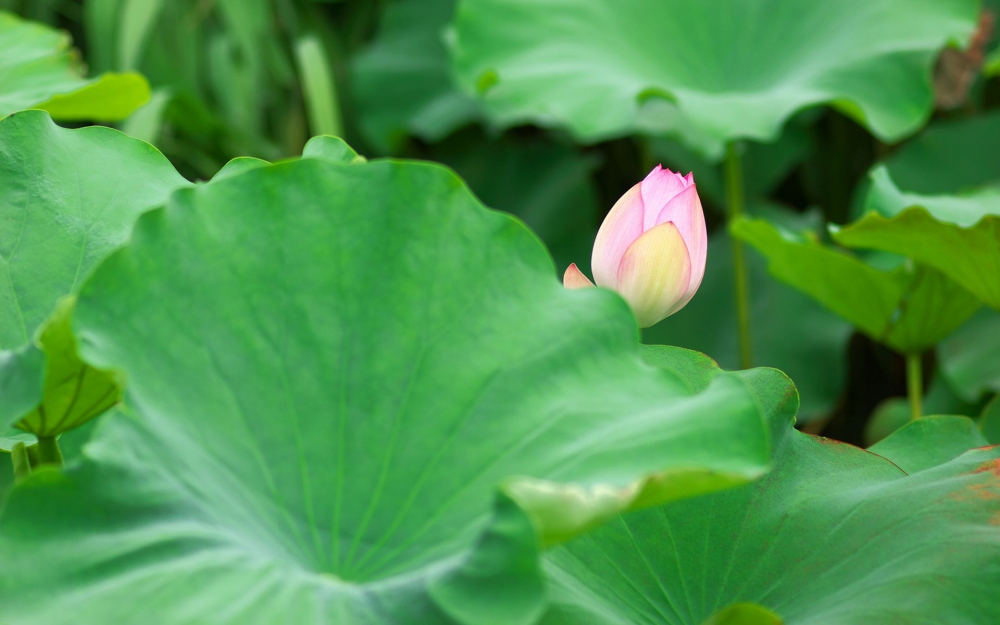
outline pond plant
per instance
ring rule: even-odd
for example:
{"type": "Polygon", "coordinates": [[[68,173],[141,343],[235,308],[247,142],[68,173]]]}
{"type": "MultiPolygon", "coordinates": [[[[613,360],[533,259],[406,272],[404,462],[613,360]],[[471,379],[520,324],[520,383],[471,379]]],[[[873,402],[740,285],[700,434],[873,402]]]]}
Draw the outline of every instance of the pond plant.
{"type": "Polygon", "coordinates": [[[1000,125],[990,111],[991,13],[972,0],[908,3],[901,0],[730,0],[712,5],[674,0],[402,0],[391,4],[294,2],[89,2],[7,3],[0,13],[0,617],[0,625],[162,624],[765,625],[933,623],[987,625],[1000,622],[1000,174],[993,161],[1000,125]],[[823,123],[855,133],[877,154],[857,170],[854,196],[789,208],[796,167],[841,181],[848,175],[824,161],[823,123]],[[860,348],[903,376],[875,408],[853,403],[860,348]],[[95,78],[62,32],[24,17],[77,24],[95,78]],[[846,442],[824,434],[857,411],[866,429],[846,442]],[[967,118],[937,120],[920,133],[942,102],[968,107],[967,118]],[[370,21],[381,25],[360,44],[356,38],[370,21]]]}

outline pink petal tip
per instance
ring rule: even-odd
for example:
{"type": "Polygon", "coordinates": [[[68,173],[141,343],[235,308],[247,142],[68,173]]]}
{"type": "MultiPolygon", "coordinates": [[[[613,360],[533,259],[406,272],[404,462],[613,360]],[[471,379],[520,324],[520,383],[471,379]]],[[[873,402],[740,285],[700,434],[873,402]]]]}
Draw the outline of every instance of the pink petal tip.
{"type": "Polygon", "coordinates": [[[563,279],[563,283],[566,288],[575,289],[586,288],[595,286],[580,270],[574,262],[565,271],[563,279]]]}

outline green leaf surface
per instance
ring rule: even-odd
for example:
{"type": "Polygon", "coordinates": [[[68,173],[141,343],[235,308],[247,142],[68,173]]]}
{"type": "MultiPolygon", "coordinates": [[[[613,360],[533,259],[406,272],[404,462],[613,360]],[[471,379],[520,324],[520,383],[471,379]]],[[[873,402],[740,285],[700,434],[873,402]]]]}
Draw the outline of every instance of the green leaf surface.
{"type": "Polygon", "coordinates": [[[907,424],[873,446],[869,447],[869,451],[887,459],[907,473],[911,474],[944,464],[954,459],[971,449],[988,445],[987,441],[977,427],[975,422],[968,417],[954,415],[925,416],[907,424]]]}
{"type": "Polygon", "coordinates": [[[971,197],[951,196],[920,196],[904,193],[897,189],[884,168],[873,171],[869,206],[872,210],[860,220],[836,231],[833,236],[838,243],[849,247],[881,250],[901,254],[938,270],[995,309],[1000,310],[1000,191],[993,189],[971,197]]]}
{"type": "MultiPolygon", "coordinates": [[[[852,329],[850,325],[802,293],[768,275],[766,259],[751,252],[745,254],[751,286],[751,318],[754,364],[781,369],[795,381],[801,398],[799,420],[806,421],[822,416],[830,410],[843,388],[846,368],[846,344],[852,329]]],[[[644,343],[679,346],[706,353],[724,368],[739,369],[738,339],[732,279],[731,239],[723,229],[710,236],[705,277],[697,294],[685,308],[662,322],[643,331],[644,343]]],[[[787,216],[787,212],[771,214],[787,216]]]]}
{"type": "Polygon", "coordinates": [[[939,363],[941,374],[958,395],[968,402],[977,402],[985,393],[1000,392],[1000,360],[997,356],[1000,352],[1000,313],[989,308],[983,308],[953,334],[942,342],[938,351],[939,363]]]}
{"type": "Polygon", "coordinates": [[[1000,181],[1000,160],[994,157],[1000,137],[1000,112],[993,111],[962,118],[932,123],[918,135],[905,143],[883,162],[889,177],[901,189],[919,195],[945,195],[971,191],[988,184],[1000,181]]]}
{"type": "Polygon", "coordinates": [[[14,423],[34,409],[38,405],[43,394],[46,374],[46,358],[44,352],[33,344],[25,344],[16,349],[0,350],[0,425],[0,429],[14,423]]]}
{"type": "MultiPolygon", "coordinates": [[[[992,623],[1000,617],[994,591],[1000,582],[1000,525],[1000,449],[970,451],[947,463],[909,476],[884,458],[851,446],[797,432],[786,411],[769,411],[777,451],[774,470],[758,482],[729,491],[625,515],[587,535],[548,552],[544,566],[551,582],[553,605],[541,622],[545,625],[629,625],[636,623],[702,624],[721,609],[736,603],[755,603],[790,625],[894,623],[992,623]]],[[[754,370],[739,373],[753,387],[763,391],[776,372],[754,370]]]]}
{"type": "MultiPolygon", "coordinates": [[[[0,433],[0,451],[10,453],[13,447],[18,443],[32,444],[37,442],[37,438],[32,434],[11,428],[0,433]]],[[[0,463],[6,460],[0,459],[0,463]]]]}
{"type": "Polygon", "coordinates": [[[58,128],[44,112],[28,111],[0,119],[0,205],[5,219],[0,224],[0,249],[4,270],[0,290],[0,348],[16,348],[29,343],[38,327],[48,318],[60,298],[76,291],[95,265],[127,240],[137,215],[163,202],[172,190],[188,184],[155,148],[109,128],[91,127],[74,130],[58,128]]]}
{"type": "Polygon", "coordinates": [[[799,109],[827,102],[859,121],[882,139],[894,141],[922,126],[934,104],[929,73],[939,50],[951,41],[964,45],[976,26],[978,2],[969,0],[815,0],[728,0],[720,2],[567,0],[553,4],[534,0],[461,0],[454,19],[451,43],[453,59],[461,83],[468,92],[478,92],[490,116],[502,126],[530,122],[546,126],[565,126],[582,141],[597,141],[642,130],[673,133],[706,155],[720,156],[725,142],[741,138],[769,141],[776,138],[783,123],[799,109]]]}
{"type": "MultiPolygon", "coordinates": [[[[72,352],[70,335],[64,332],[50,344],[49,363],[43,355],[44,327],[55,311],[57,301],[76,292],[95,266],[126,241],[137,215],[163,202],[173,189],[188,184],[153,147],[107,128],[92,127],[75,130],[59,129],[43,111],[27,111],[0,119],[0,247],[0,359],[0,384],[12,384],[18,391],[0,394],[0,428],[13,423],[42,402],[41,388],[67,390],[61,375],[85,371],[72,352]],[[45,368],[51,373],[60,372],[59,379],[45,379],[45,368]]],[[[95,390],[102,394],[107,389],[98,377],[85,378],[83,386],[72,387],[85,399],[95,390]]],[[[46,397],[60,404],[64,400],[46,397]]]]}
{"type": "MultiPolygon", "coordinates": [[[[955,193],[923,194],[903,190],[893,179],[885,165],[878,165],[868,174],[871,185],[865,204],[867,210],[876,212],[884,217],[896,217],[912,206],[921,206],[937,221],[965,228],[971,228],[986,218],[1000,216],[1000,186],[982,186],[965,193],[955,193]]],[[[935,176],[935,172],[927,171],[926,176],[935,176]]]]}
{"type": "Polygon", "coordinates": [[[928,267],[920,266],[911,271],[904,265],[892,271],[880,270],[847,253],[823,245],[814,240],[781,230],[762,219],[740,219],[731,225],[733,235],[747,242],[768,259],[770,272],[777,278],[793,286],[853,324],[873,339],[903,352],[918,352],[933,346],[965,322],[979,307],[979,302],[963,289],[940,273],[928,267]]]}
{"type": "Polygon", "coordinates": [[[302,154],[303,158],[318,158],[350,164],[364,163],[366,159],[358,154],[342,138],[331,136],[319,136],[313,138],[304,146],[302,154]]]}
{"type": "MultiPolygon", "coordinates": [[[[108,410],[120,400],[122,388],[120,381],[113,374],[95,369],[80,359],[71,327],[74,299],[68,297],[58,303],[55,312],[38,334],[37,350],[44,355],[46,365],[41,400],[20,415],[16,427],[39,437],[52,437],[79,426],[108,410]]],[[[0,427],[6,427],[14,421],[0,422],[0,427]]]]}
{"type": "Polygon", "coordinates": [[[443,32],[454,12],[455,0],[404,0],[387,4],[382,14],[377,35],[370,45],[353,58],[351,70],[351,86],[360,118],[360,126],[367,140],[382,154],[398,150],[407,136],[412,135],[431,142],[439,141],[456,129],[480,117],[479,105],[474,99],[460,91],[453,83],[448,55],[443,39],[443,32]]]}
{"type": "Polygon", "coordinates": [[[232,177],[259,168],[269,166],[269,162],[264,160],[251,157],[236,157],[225,164],[212,178],[213,182],[232,177]]]}
{"type": "Polygon", "coordinates": [[[720,376],[697,394],[673,374],[644,365],[637,355],[637,327],[626,303],[609,290],[564,290],[538,240],[511,217],[484,209],[455,175],[438,165],[387,162],[352,165],[302,158],[174,193],[166,207],[141,217],[129,245],[102,264],[79,296],[74,324],[85,360],[127,375],[126,413],[105,418],[81,465],[62,473],[40,470],[11,492],[0,523],[0,602],[9,623],[186,623],[211,613],[213,623],[533,623],[543,606],[544,590],[537,562],[538,547],[568,539],[625,510],[738,485],[761,474],[770,458],[759,405],[768,406],[737,377],[720,376]]]}
{"type": "Polygon", "coordinates": [[[39,108],[47,111],[58,120],[75,120],[113,121],[123,119],[150,99],[149,85],[141,75],[134,73],[108,73],[94,79],[85,80],[77,52],[71,49],[69,35],[40,24],[23,20],[7,12],[0,11],[0,117],[29,108],[39,108]]]}

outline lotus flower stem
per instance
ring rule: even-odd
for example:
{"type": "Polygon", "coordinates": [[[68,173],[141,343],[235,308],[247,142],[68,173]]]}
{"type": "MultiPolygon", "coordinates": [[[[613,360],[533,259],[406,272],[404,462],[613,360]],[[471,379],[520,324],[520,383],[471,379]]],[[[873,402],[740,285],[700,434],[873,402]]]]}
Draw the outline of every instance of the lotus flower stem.
{"type": "Polygon", "coordinates": [[[13,471],[15,482],[20,482],[27,478],[31,472],[31,467],[30,460],[26,445],[22,442],[18,442],[13,447],[11,451],[11,459],[13,467],[13,471]]]}
{"type": "MultiPolygon", "coordinates": [[[[746,369],[752,367],[752,352],[750,331],[749,288],[742,240],[730,236],[732,244],[733,270],[737,319],[739,338],[741,368],[746,369]]],[[[727,151],[724,165],[726,185],[728,218],[731,223],[744,212],[744,190],[741,158],[734,141],[727,144],[727,151]]]]}
{"type": "Polygon", "coordinates": [[[58,466],[63,466],[63,456],[55,436],[39,436],[37,446],[37,456],[39,464],[50,464],[58,466]]]}
{"type": "Polygon", "coordinates": [[[915,420],[922,417],[922,397],[923,393],[922,382],[922,369],[921,354],[917,352],[906,354],[907,382],[907,390],[911,414],[911,420],[915,420]]]}

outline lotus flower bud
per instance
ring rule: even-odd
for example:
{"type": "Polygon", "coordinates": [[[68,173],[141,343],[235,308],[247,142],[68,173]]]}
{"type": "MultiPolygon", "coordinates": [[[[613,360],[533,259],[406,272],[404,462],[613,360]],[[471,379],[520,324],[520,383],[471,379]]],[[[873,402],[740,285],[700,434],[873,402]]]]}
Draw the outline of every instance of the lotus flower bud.
{"type": "MultiPolygon", "coordinates": [[[[657,166],[647,177],[624,194],[613,207],[600,228],[593,248],[592,265],[596,285],[616,290],[631,306],[641,327],[648,327],[680,310],[692,299],[704,276],[707,250],[707,235],[703,211],[692,174],[685,177],[657,166]]],[[[594,285],[573,263],[564,274],[564,285],[568,288],[581,288],[594,285]]]]}

